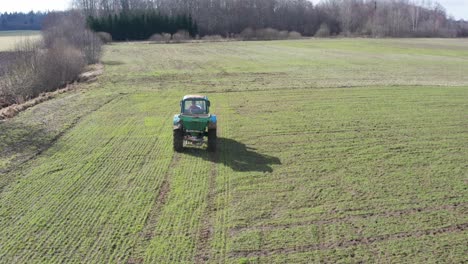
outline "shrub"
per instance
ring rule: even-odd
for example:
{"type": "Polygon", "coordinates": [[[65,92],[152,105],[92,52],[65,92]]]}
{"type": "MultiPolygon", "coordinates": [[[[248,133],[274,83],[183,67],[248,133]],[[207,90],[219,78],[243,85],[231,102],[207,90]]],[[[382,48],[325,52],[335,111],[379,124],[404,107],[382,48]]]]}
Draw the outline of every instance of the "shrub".
{"type": "Polygon", "coordinates": [[[278,39],[288,39],[288,35],[289,35],[288,31],[280,31],[278,34],[278,39]]]}
{"type": "Polygon", "coordinates": [[[247,28],[243,30],[240,34],[240,38],[243,40],[253,40],[255,37],[255,32],[254,30],[250,28],[247,28]]]}
{"type": "Polygon", "coordinates": [[[84,17],[75,12],[62,13],[51,13],[44,23],[43,36],[42,41],[37,41],[25,40],[17,44],[12,58],[4,68],[2,77],[0,79],[0,104],[3,106],[15,103],[21,103],[28,99],[36,97],[41,93],[55,90],[77,79],[82,70],[86,65],[98,62],[102,51],[102,42],[99,36],[86,28],[85,24],[84,17]]]}
{"type": "Polygon", "coordinates": [[[205,36],[201,39],[204,41],[213,42],[217,42],[222,41],[225,39],[220,35],[208,35],[206,36],[205,36]]]}
{"type": "Polygon", "coordinates": [[[275,29],[271,28],[267,28],[254,30],[250,28],[247,28],[242,31],[238,37],[239,39],[244,40],[268,40],[291,39],[298,39],[302,37],[303,36],[299,33],[294,31],[290,32],[283,30],[285,31],[279,31],[275,29]]]}
{"type": "Polygon", "coordinates": [[[330,30],[327,24],[326,23],[322,23],[320,27],[317,32],[316,31],[315,37],[329,37],[330,35],[330,30]]]}
{"type": "Polygon", "coordinates": [[[190,40],[190,35],[188,31],[183,30],[179,30],[178,32],[172,35],[172,41],[176,43],[180,43],[184,42],[188,40],[190,40]]]}
{"type": "Polygon", "coordinates": [[[29,99],[36,97],[41,93],[55,90],[60,87],[76,79],[86,64],[86,58],[83,52],[69,45],[63,40],[57,40],[50,48],[46,49],[42,48],[40,43],[25,41],[17,45],[13,62],[8,66],[6,75],[2,76],[2,84],[1,97],[10,104],[17,103],[21,103],[29,99]]]}
{"type": "Polygon", "coordinates": [[[110,33],[104,32],[98,32],[96,33],[99,38],[100,39],[102,43],[107,44],[112,42],[112,37],[110,33]]]}
{"type": "Polygon", "coordinates": [[[38,77],[38,72],[40,68],[41,58],[41,54],[40,43],[29,40],[24,40],[16,44],[12,60],[5,69],[5,73],[2,79],[2,97],[10,104],[17,103],[21,103],[30,98],[40,93],[39,92],[40,88],[36,86],[38,77]]]}
{"type": "MultiPolygon", "coordinates": [[[[41,54],[39,64],[37,80],[35,86],[39,88],[39,93],[52,91],[59,87],[64,85],[71,81],[75,80],[83,70],[87,63],[86,55],[81,51],[69,45],[65,42],[57,41],[52,48],[48,49],[45,53],[41,54]]],[[[34,93],[34,97],[38,95],[38,93],[34,93]]]]}
{"type": "Polygon", "coordinates": [[[102,49],[102,43],[97,34],[87,29],[86,25],[86,21],[84,17],[81,13],[74,11],[69,12],[64,12],[52,13],[47,16],[43,23],[43,30],[42,32],[45,48],[51,48],[57,40],[62,39],[69,45],[83,52],[84,53],[88,64],[96,63],[99,59],[102,49]]]}
{"type": "Polygon", "coordinates": [[[160,34],[153,34],[149,39],[149,41],[158,42],[163,42],[164,40],[163,36],[160,34]]]}
{"type": "Polygon", "coordinates": [[[161,43],[169,43],[171,40],[171,34],[167,33],[164,33],[160,34],[154,34],[149,38],[149,42],[150,41],[161,43]]]}
{"type": "Polygon", "coordinates": [[[85,56],[87,64],[94,64],[99,62],[101,56],[102,50],[102,43],[98,36],[93,32],[87,29],[82,32],[83,36],[82,42],[81,45],[73,45],[71,46],[83,52],[85,56]]]}
{"type": "Polygon", "coordinates": [[[298,32],[294,31],[290,31],[292,32],[289,32],[288,37],[288,39],[298,39],[302,38],[302,35],[298,32]]]}
{"type": "Polygon", "coordinates": [[[171,34],[167,33],[162,33],[163,41],[167,43],[169,43],[171,40],[171,34]]]}
{"type": "Polygon", "coordinates": [[[266,29],[262,29],[256,30],[256,39],[261,40],[274,40],[279,38],[279,31],[275,29],[271,28],[264,28],[266,29]]]}

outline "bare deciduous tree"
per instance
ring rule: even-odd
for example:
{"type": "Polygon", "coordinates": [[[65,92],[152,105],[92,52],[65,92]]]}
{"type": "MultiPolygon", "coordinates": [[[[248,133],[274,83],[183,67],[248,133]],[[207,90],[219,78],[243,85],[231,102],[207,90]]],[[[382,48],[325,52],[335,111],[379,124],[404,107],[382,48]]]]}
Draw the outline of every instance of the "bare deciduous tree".
{"type": "Polygon", "coordinates": [[[326,24],[331,34],[387,36],[439,36],[457,28],[455,24],[449,22],[445,10],[440,4],[427,0],[324,0],[315,6],[309,0],[74,0],[75,7],[82,9],[86,15],[100,16],[135,10],[145,10],[152,9],[170,16],[181,14],[189,14],[198,24],[201,36],[219,34],[225,37],[241,33],[245,28],[259,29],[271,27],[280,31],[296,31],[309,36],[314,35],[322,24],[326,24]]]}

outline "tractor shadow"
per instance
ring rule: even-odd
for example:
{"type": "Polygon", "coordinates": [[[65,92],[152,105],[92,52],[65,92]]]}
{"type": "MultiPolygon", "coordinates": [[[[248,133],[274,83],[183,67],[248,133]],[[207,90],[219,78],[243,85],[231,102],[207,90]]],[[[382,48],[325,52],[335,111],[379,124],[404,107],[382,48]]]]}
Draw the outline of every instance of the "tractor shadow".
{"type": "Polygon", "coordinates": [[[217,147],[217,152],[207,152],[206,148],[186,147],[184,150],[183,154],[199,157],[205,160],[217,163],[221,163],[229,167],[235,171],[242,172],[273,172],[272,165],[280,165],[281,163],[280,159],[276,157],[256,152],[256,149],[249,147],[244,144],[232,139],[224,138],[218,138],[217,147]]]}

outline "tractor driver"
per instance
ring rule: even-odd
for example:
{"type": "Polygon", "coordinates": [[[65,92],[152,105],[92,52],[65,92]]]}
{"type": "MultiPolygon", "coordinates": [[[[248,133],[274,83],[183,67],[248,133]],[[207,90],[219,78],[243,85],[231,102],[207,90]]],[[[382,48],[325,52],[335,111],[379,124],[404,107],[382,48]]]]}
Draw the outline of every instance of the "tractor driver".
{"type": "Polygon", "coordinates": [[[192,113],[198,113],[202,112],[202,111],[201,107],[197,105],[195,100],[193,100],[192,102],[191,100],[191,105],[188,109],[189,112],[192,113]]]}

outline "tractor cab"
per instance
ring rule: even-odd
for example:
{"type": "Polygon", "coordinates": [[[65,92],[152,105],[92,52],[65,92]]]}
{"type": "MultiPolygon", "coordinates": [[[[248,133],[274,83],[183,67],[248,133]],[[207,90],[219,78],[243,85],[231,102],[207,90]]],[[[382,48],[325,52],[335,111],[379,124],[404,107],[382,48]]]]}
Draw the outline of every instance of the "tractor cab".
{"type": "Polygon", "coordinates": [[[173,121],[174,143],[174,150],[179,152],[183,150],[184,145],[190,144],[198,146],[201,146],[206,143],[208,151],[215,151],[217,138],[216,132],[217,126],[217,119],[216,115],[210,113],[209,109],[210,107],[210,102],[206,96],[200,95],[186,95],[180,102],[180,108],[181,106],[180,114],[175,114],[173,121]]]}
{"type": "Polygon", "coordinates": [[[206,96],[196,95],[186,95],[180,103],[181,107],[181,114],[186,115],[208,115],[209,113],[210,102],[206,96]]]}

